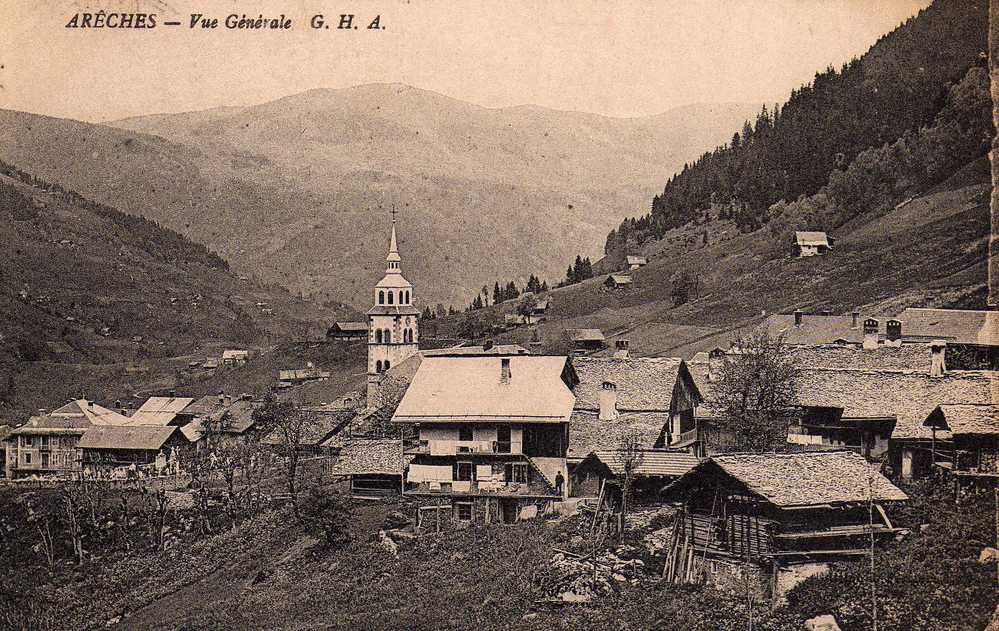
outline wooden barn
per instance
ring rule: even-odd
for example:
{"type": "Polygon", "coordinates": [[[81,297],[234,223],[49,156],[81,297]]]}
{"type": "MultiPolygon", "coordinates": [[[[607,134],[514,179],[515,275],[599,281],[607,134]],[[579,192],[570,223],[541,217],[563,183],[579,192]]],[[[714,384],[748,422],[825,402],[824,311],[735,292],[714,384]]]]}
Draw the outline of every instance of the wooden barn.
{"type": "Polygon", "coordinates": [[[991,485],[999,479],[999,405],[989,404],[944,404],[936,407],[923,424],[932,430],[932,460],[935,465],[952,472],[961,480],[981,482],[991,485]]]}
{"type": "Polygon", "coordinates": [[[688,452],[659,449],[641,449],[633,451],[617,450],[594,451],[575,467],[571,475],[570,496],[594,496],[599,495],[601,487],[619,498],[621,482],[625,474],[625,468],[630,462],[633,476],[632,488],[636,500],[640,502],[645,499],[658,499],[658,495],[663,486],[682,476],[698,464],[699,459],[688,452]]]}
{"type": "Polygon", "coordinates": [[[827,570],[829,562],[868,555],[872,535],[879,544],[894,537],[900,530],[893,527],[881,504],[906,501],[908,496],[873,468],[862,456],[850,451],[825,451],[782,454],[729,454],[709,457],[663,490],[665,499],[683,504],[676,523],[663,576],[673,583],[710,583],[722,589],[745,590],[748,583],[760,598],[775,598],[789,589],[798,579],[827,570]]]}
{"type": "Polygon", "coordinates": [[[330,474],[336,477],[344,477],[349,480],[351,492],[355,497],[379,497],[401,493],[406,462],[403,452],[402,440],[397,439],[355,439],[344,442],[339,452],[337,461],[330,470],[330,474]]]}

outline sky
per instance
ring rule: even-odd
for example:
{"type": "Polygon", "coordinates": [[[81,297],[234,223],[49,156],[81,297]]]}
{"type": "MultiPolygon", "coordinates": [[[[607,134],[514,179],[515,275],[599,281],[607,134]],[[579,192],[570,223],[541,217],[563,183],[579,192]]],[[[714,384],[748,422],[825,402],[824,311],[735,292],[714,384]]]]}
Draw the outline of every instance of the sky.
{"type": "Polygon", "coordinates": [[[95,122],[148,114],[256,104],[314,88],[340,88],[375,82],[405,83],[491,108],[528,104],[615,116],[644,116],[695,103],[772,103],[785,101],[791,90],[813,79],[815,72],[862,54],[880,37],[929,4],[929,0],[565,0],[261,0],[254,2],[223,0],[0,0],[0,107],[95,122]],[[104,10],[157,13],[156,29],[66,29],[74,13],[104,10]],[[224,29],[224,18],[231,13],[292,18],[291,30],[257,31],[224,29]],[[217,29],[188,29],[192,12],[219,19],[217,29]],[[359,29],[336,30],[340,13],[352,13],[359,29]],[[311,29],[309,20],[322,13],[332,28],[311,29]],[[365,28],[378,15],[380,29],[365,28]],[[180,26],[163,26],[168,19],[182,21],[180,26]]]}

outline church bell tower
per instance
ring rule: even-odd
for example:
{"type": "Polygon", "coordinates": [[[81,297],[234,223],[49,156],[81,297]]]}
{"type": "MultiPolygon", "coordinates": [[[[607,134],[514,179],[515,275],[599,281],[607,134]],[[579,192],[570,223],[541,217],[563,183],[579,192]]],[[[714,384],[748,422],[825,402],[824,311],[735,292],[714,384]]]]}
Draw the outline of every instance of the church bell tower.
{"type": "Polygon", "coordinates": [[[386,260],[387,265],[384,277],[374,287],[374,306],[368,310],[368,355],[367,378],[367,404],[369,408],[381,406],[380,387],[382,377],[386,371],[418,352],[419,333],[418,328],[420,311],[413,306],[412,284],[404,278],[401,272],[401,258],[398,251],[394,209],[389,250],[386,260]]]}

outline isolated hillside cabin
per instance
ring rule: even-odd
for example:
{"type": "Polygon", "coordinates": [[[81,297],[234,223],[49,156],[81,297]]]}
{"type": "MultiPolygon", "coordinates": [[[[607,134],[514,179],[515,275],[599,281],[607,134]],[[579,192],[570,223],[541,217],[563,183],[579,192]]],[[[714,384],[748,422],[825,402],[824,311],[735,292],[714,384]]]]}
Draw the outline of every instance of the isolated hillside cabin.
{"type": "Polygon", "coordinates": [[[240,350],[231,349],[227,350],[224,350],[221,358],[223,366],[239,366],[245,364],[249,358],[249,351],[245,350],[240,350]]]}
{"type": "Polygon", "coordinates": [[[575,400],[571,388],[576,382],[576,373],[566,357],[529,355],[501,356],[425,356],[392,419],[393,424],[417,426],[419,446],[406,452],[413,457],[407,475],[405,493],[423,499],[442,496],[450,499],[455,520],[512,522],[564,498],[568,487],[566,460],[569,422],[575,400]]]}
{"type": "Polygon", "coordinates": [[[848,448],[871,459],[886,459],[893,472],[905,479],[923,475],[929,470],[932,457],[932,430],[922,424],[936,406],[943,404],[981,404],[994,402],[997,373],[985,371],[934,372],[936,371],[807,368],[799,370],[796,386],[797,403],[801,408],[800,424],[789,429],[788,442],[803,449],[848,448]]]}
{"type": "Polygon", "coordinates": [[[627,436],[639,437],[642,448],[662,447],[665,443],[671,426],[683,418],[692,418],[694,408],[702,400],[684,361],[677,358],[609,358],[579,357],[572,361],[578,381],[573,390],[576,398],[569,429],[569,447],[567,455],[570,466],[575,466],[592,452],[619,449],[627,436]]]}
{"type": "Polygon", "coordinates": [[[990,403],[986,404],[946,404],[937,406],[923,424],[932,431],[932,459],[934,464],[950,471],[960,478],[994,484],[999,480],[999,415],[999,404],[990,403]]]}
{"type": "Polygon", "coordinates": [[[293,369],[279,370],[278,375],[278,379],[281,384],[295,385],[315,381],[328,381],[332,372],[318,369],[310,361],[305,369],[293,369]]]}
{"type": "Polygon", "coordinates": [[[545,297],[537,300],[537,301],[532,311],[531,315],[537,322],[542,321],[546,315],[549,308],[551,300],[550,297],[545,297]]]}
{"type": "Polygon", "coordinates": [[[604,333],[599,329],[567,329],[566,334],[574,349],[578,351],[587,351],[602,350],[606,345],[604,333]]]}
{"type": "Polygon", "coordinates": [[[623,289],[630,289],[633,285],[633,280],[630,275],[618,274],[610,274],[604,282],[605,288],[618,290],[623,289]]]}
{"type": "Polygon", "coordinates": [[[164,458],[175,449],[181,449],[188,444],[178,427],[153,425],[134,425],[130,426],[94,426],[87,428],[77,444],[82,453],[83,466],[86,471],[98,472],[133,465],[142,466],[155,464],[158,454],[164,458]]]}
{"type": "Polygon", "coordinates": [[[659,492],[664,486],[686,473],[699,463],[699,458],[687,452],[655,449],[625,450],[614,449],[593,451],[574,468],[571,474],[570,494],[575,497],[598,497],[602,484],[606,493],[610,493],[614,502],[619,503],[626,471],[630,467],[632,478],[632,492],[639,503],[647,501],[658,501],[659,492]]]}
{"type": "Polygon", "coordinates": [[[828,237],[825,232],[814,232],[800,231],[795,233],[794,251],[796,256],[801,257],[806,257],[824,254],[832,248],[834,240],[832,237],[828,237]]]}
{"type": "Polygon", "coordinates": [[[7,478],[23,477],[28,475],[59,476],[78,474],[82,469],[82,453],[79,447],[80,438],[88,428],[97,425],[106,426],[127,425],[130,421],[128,417],[98,405],[91,400],[74,400],[51,412],[40,411],[39,415],[31,417],[27,423],[11,431],[5,439],[6,449],[5,469],[7,478]]]}
{"type": "Polygon", "coordinates": [[[636,270],[648,264],[647,257],[636,255],[627,255],[626,258],[626,262],[627,268],[631,271],[636,270]]]}
{"type": "Polygon", "coordinates": [[[194,420],[194,415],[185,410],[196,400],[192,398],[171,396],[164,397],[150,397],[129,417],[130,423],[135,425],[172,426],[182,426],[194,420]]]}
{"type": "Polygon", "coordinates": [[[205,361],[201,366],[203,370],[209,371],[213,371],[219,368],[220,364],[220,359],[216,357],[208,357],[205,361]]]}
{"type": "Polygon", "coordinates": [[[398,439],[351,439],[340,445],[336,463],[328,471],[332,477],[348,478],[352,495],[356,497],[375,498],[401,493],[406,465],[402,441],[398,439]]]}
{"type": "Polygon", "coordinates": [[[353,340],[357,339],[362,340],[366,339],[368,335],[368,323],[363,321],[337,321],[332,324],[327,331],[327,338],[340,341],[353,340]]]}
{"type": "Polygon", "coordinates": [[[749,584],[759,598],[775,598],[787,591],[798,576],[826,571],[829,562],[867,556],[872,537],[880,544],[892,539],[900,530],[893,527],[881,504],[907,501],[908,497],[860,456],[847,450],[785,454],[734,454],[709,457],[663,490],[664,500],[683,504],[667,557],[665,577],[669,582],[706,582],[724,590],[745,593],[749,584]]]}

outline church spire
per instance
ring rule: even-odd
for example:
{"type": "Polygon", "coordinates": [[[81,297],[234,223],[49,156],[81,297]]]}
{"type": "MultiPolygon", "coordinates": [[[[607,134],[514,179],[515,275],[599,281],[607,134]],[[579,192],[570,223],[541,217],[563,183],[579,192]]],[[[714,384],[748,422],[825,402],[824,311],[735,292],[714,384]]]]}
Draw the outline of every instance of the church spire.
{"type": "Polygon", "coordinates": [[[390,245],[388,254],[386,258],[387,264],[387,272],[392,272],[399,273],[401,258],[398,251],[396,229],[396,214],[397,212],[393,206],[392,213],[392,225],[390,245]]]}

